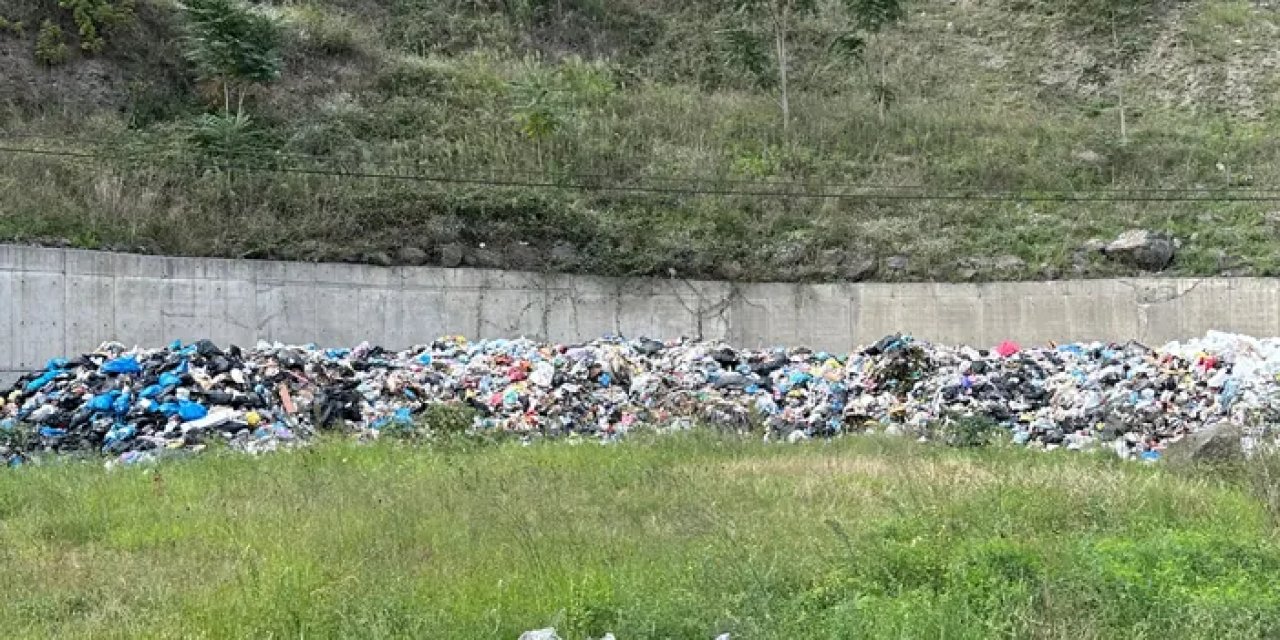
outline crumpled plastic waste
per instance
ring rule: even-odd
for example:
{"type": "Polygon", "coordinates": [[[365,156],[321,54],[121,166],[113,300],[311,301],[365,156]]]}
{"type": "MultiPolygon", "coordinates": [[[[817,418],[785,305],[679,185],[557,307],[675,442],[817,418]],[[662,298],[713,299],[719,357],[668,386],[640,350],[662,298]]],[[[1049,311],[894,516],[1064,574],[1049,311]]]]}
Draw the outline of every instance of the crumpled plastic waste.
{"type": "Polygon", "coordinates": [[[1005,343],[989,349],[941,346],[896,334],[845,355],[804,349],[739,350],[718,342],[607,338],[576,345],[500,339],[473,342],[451,336],[395,353],[366,343],[349,350],[261,343],[251,349],[221,348],[209,341],[146,350],[109,342],[78,358],[50,361],[43,370],[29,373],[0,396],[0,459],[12,466],[39,455],[100,450],[119,464],[143,463],[180,452],[198,452],[214,439],[251,454],[305,443],[324,430],[339,430],[373,438],[393,427],[413,424],[435,404],[471,406],[475,432],[513,432],[529,438],[577,435],[612,441],[641,426],[667,432],[701,424],[737,431],[763,430],[767,439],[789,442],[871,431],[926,438],[933,426],[974,416],[1008,428],[1013,442],[1044,449],[1084,450],[1104,446],[1131,460],[1159,461],[1165,446],[1197,430],[1225,422],[1243,427],[1251,447],[1277,441],[1270,424],[1280,424],[1280,341],[1212,332],[1202,338],[1153,348],[1137,343],[1083,343],[1029,347],[1005,343]]]}

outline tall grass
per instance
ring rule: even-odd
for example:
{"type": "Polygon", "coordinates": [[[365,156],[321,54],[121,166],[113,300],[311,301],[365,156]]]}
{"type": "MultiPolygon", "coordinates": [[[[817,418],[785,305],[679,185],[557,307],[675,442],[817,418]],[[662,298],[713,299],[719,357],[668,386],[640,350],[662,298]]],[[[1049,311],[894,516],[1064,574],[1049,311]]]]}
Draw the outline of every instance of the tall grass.
{"type": "Polygon", "coordinates": [[[462,454],[384,444],[363,447],[340,443],[258,458],[209,456],[150,468],[104,471],[96,465],[64,464],[0,474],[0,547],[6,579],[0,582],[0,613],[8,637],[416,637],[513,638],[526,629],[554,624],[565,637],[686,638],[729,632],[740,638],[949,637],[1264,637],[1280,614],[1280,550],[1264,508],[1244,492],[1219,482],[1098,458],[999,450],[955,451],[890,440],[856,439],[791,447],[694,435],[604,447],[590,445],[500,446],[462,454]]]}

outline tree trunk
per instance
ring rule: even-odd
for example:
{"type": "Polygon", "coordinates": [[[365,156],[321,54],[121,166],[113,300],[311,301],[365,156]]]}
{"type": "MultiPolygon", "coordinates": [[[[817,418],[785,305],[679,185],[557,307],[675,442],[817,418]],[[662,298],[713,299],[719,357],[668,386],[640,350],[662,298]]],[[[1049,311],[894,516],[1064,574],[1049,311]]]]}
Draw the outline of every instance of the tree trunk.
{"type": "Polygon", "coordinates": [[[779,73],[780,91],[780,102],[783,119],[783,127],[784,139],[789,141],[790,127],[790,110],[789,101],[787,44],[786,40],[787,32],[787,10],[785,3],[778,11],[775,21],[775,40],[779,73]]]}
{"type": "MultiPolygon", "coordinates": [[[[1112,80],[1114,84],[1118,102],[1119,120],[1121,143],[1122,147],[1127,145],[1127,126],[1123,91],[1120,86],[1119,77],[1113,77],[1112,80]]],[[[1111,27],[1113,39],[1113,54],[1116,58],[1115,63],[1113,68],[1118,72],[1120,68],[1120,63],[1121,53],[1116,26],[1115,12],[1112,9],[1111,16],[1111,27]]]]}
{"type": "Polygon", "coordinates": [[[886,117],[888,92],[887,81],[887,60],[882,56],[880,62],[880,73],[878,83],[878,111],[879,121],[883,124],[886,117]]]}

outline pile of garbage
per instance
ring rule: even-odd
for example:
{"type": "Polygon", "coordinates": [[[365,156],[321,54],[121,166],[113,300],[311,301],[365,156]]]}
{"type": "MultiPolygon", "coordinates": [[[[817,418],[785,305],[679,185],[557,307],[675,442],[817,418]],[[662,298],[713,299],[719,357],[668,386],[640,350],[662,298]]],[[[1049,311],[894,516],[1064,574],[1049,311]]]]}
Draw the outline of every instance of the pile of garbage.
{"type": "Polygon", "coordinates": [[[740,431],[761,430],[767,439],[794,440],[880,431],[927,438],[938,425],[977,419],[1005,427],[1015,442],[1042,448],[1086,449],[1105,444],[1124,457],[1157,459],[1168,443],[1219,424],[1237,425],[1252,440],[1273,437],[1266,427],[1280,419],[1280,341],[1211,332],[1205,338],[1153,348],[1137,343],[1082,343],[1026,348],[1007,342],[990,349],[935,345],[897,334],[845,355],[800,348],[750,351],[714,342],[607,338],[580,345],[557,345],[524,339],[471,341],[452,336],[396,353],[365,343],[351,350],[261,343],[251,349],[222,348],[208,341],[149,349],[110,343],[77,358],[51,360],[44,370],[28,374],[0,396],[0,457],[13,465],[40,455],[101,452],[124,464],[148,460],[173,452],[196,452],[216,441],[248,453],[305,443],[326,430],[376,437],[393,429],[414,429],[424,413],[441,404],[474,408],[473,430],[481,433],[512,432],[527,438],[569,436],[615,439],[638,427],[666,429],[705,425],[740,431]]]}

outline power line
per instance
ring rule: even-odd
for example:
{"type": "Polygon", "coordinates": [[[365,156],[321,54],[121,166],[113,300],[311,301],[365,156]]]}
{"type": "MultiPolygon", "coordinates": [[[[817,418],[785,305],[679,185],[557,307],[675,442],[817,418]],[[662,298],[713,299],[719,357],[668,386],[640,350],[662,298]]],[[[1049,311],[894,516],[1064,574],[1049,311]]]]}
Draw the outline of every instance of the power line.
{"type": "MultiPolygon", "coordinates": [[[[549,170],[533,170],[514,167],[470,166],[458,165],[454,169],[462,171],[547,177],[570,176],[577,179],[624,180],[637,180],[675,183],[679,184],[700,183],[735,184],[755,186],[764,185],[792,185],[800,183],[794,180],[762,179],[745,179],[715,176],[695,176],[689,177],[642,175],[625,176],[616,174],[575,172],[571,174],[549,170]]],[[[405,159],[401,160],[382,158],[372,161],[365,159],[336,157],[329,155],[281,151],[259,146],[262,153],[230,151],[229,155],[268,160],[283,157],[334,163],[355,162],[366,164],[420,168],[429,161],[425,160],[405,159]]],[[[87,146],[101,146],[103,141],[63,136],[0,132],[0,138],[37,139],[81,144],[87,146]]],[[[167,152],[178,152],[186,149],[182,141],[169,139],[159,143],[149,142],[153,149],[158,147],[167,152]]],[[[876,185],[886,188],[924,190],[930,188],[923,185],[896,184],[892,185],[876,185]]],[[[851,166],[883,168],[889,165],[885,163],[873,164],[851,164],[851,166]]],[[[846,185],[839,186],[862,187],[869,185],[846,185]]],[[[833,182],[826,185],[836,186],[833,182]]]]}
{"type": "MultiPolygon", "coordinates": [[[[569,172],[524,169],[516,167],[468,166],[458,165],[453,167],[457,172],[528,176],[534,178],[556,179],[629,181],[703,185],[712,184],[798,188],[810,186],[826,189],[878,189],[904,191],[937,192],[936,187],[919,184],[880,184],[762,179],[744,179],[713,176],[693,176],[689,177],[569,172]]],[[[269,161],[284,157],[327,163],[355,163],[385,167],[400,167],[421,168],[429,162],[425,160],[366,159],[346,158],[301,152],[286,152],[259,146],[260,153],[232,150],[227,154],[241,159],[269,161]]],[[[1198,187],[1098,187],[1080,190],[1057,190],[1049,193],[1186,194],[1202,194],[1215,192],[1269,194],[1280,193],[1280,188],[1238,187],[1198,187]]],[[[102,146],[102,141],[66,136],[9,132],[0,131],[0,138],[36,139],[78,143],[88,146],[102,146]]],[[[1028,192],[997,191],[973,187],[954,187],[947,191],[987,195],[1008,194],[1024,200],[1028,198],[1028,192]]],[[[173,153],[186,150],[183,141],[170,139],[157,143],[148,141],[152,149],[158,147],[173,153]]],[[[148,155],[141,151],[122,158],[125,154],[99,154],[95,157],[131,160],[148,155]]],[[[388,177],[377,171],[369,175],[356,171],[335,170],[357,177],[388,177]]],[[[853,165],[865,167],[888,167],[887,163],[853,165]]],[[[1220,201],[1206,197],[1205,201],[1220,201]]]]}
{"type": "MultiPolygon", "coordinates": [[[[202,168],[349,178],[372,179],[478,186],[576,190],[583,191],[644,193],[671,195],[879,201],[956,201],[1013,202],[1280,202],[1280,190],[1270,190],[1241,195],[1225,190],[1217,195],[1172,195],[1183,191],[1145,195],[1134,195],[1121,192],[1085,191],[1063,192],[989,192],[961,190],[907,193],[897,192],[892,188],[870,186],[854,187],[862,193],[849,193],[807,190],[819,187],[826,189],[840,186],[817,183],[791,183],[784,186],[797,188],[784,191],[717,188],[688,188],[645,185],[618,185],[520,180],[503,180],[462,176],[405,174],[211,162],[192,163],[202,168]]],[[[10,147],[0,147],[0,152],[21,153],[57,157],[101,160],[113,158],[103,155],[84,152],[10,147]]]]}

